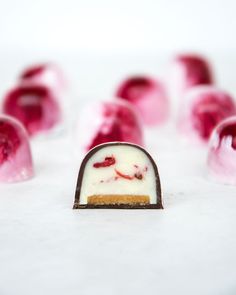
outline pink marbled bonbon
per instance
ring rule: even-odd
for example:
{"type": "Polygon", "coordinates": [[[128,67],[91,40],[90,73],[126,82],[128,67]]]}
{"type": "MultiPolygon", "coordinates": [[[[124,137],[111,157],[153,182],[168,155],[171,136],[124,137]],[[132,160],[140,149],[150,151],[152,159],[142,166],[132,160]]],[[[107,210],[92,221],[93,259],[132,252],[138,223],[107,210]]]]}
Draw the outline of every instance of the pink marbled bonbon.
{"type": "Polygon", "coordinates": [[[143,135],[138,116],[130,103],[120,100],[113,100],[115,101],[100,102],[87,105],[81,113],[78,120],[77,128],[76,132],[77,136],[78,145],[84,152],[89,150],[98,144],[115,141],[129,142],[141,145],[143,145],[143,135]]]}
{"type": "Polygon", "coordinates": [[[212,177],[221,182],[228,184],[236,185],[236,116],[228,118],[221,122],[215,129],[211,137],[209,144],[208,159],[207,161],[209,173],[212,177]]]}
{"type": "Polygon", "coordinates": [[[223,91],[213,86],[196,86],[186,92],[186,96],[184,99],[179,118],[178,127],[180,132],[185,135],[188,139],[203,142],[208,142],[210,136],[214,127],[224,119],[235,114],[236,114],[236,105],[233,99],[230,95],[223,91]]]}
{"type": "Polygon", "coordinates": [[[33,136],[40,133],[49,131],[57,125],[61,120],[61,109],[59,103],[59,101],[55,98],[55,94],[47,87],[42,85],[36,84],[30,84],[28,85],[21,85],[17,86],[8,92],[5,97],[3,101],[2,109],[4,114],[10,115],[18,119],[24,125],[30,136],[33,136]]]}
{"type": "Polygon", "coordinates": [[[129,78],[122,82],[117,91],[116,94],[117,97],[128,101],[134,105],[137,109],[141,116],[143,123],[147,125],[156,125],[164,122],[168,118],[169,112],[169,104],[167,96],[164,87],[162,83],[149,77],[145,76],[134,76],[129,78]]]}
{"type": "Polygon", "coordinates": [[[201,85],[206,85],[213,84],[213,76],[210,64],[205,58],[199,55],[193,54],[183,54],[175,57],[171,63],[167,82],[169,90],[170,95],[173,99],[178,100],[182,100],[186,91],[187,90],[194,86],[201,85]]]}
{"type": "Polygon", "coordinates": [[[14,182],[23,181],[31,178],[34,174],[33,170],[33,166],[31,152],[28,138],[27,133],[23,126],[20,122],[9,116],[4,115],[0,115],[0,182],[14,182]]]}
{"type": "Polygon", "coordinates": [[[55,92],[57,96],[60,96],[64,91],[66,87],[66,83],[65,78],[62,71],[56,64],[50,63],[41,63],[43,64],[38,64],[32,65],[26,68],[21,72],[19,77],[20,83],[31,84],[40,84],[48,87],[55,92]]]}

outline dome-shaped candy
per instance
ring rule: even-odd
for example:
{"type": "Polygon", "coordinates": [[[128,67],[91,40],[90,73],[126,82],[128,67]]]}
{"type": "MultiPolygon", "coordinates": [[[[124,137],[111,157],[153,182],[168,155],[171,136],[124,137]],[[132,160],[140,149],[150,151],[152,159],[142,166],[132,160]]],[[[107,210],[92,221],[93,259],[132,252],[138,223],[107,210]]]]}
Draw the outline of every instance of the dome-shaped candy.
{"type": "Polygon", "coordinates": [[[170,65],[170,69],[167,82],[169,87],[169,91],[172,98],[179,100],[182,100],[185,92],[187,90],[194,86],[201,85],[208,85],[213,83],[213,76],[211,68],[209,62],[203,57],[199,55],[193,54],[182,54],[176,56],[173,60],[170,65]]]}
{"type": "Polygon", "coordinates": [[[0,115],[0,182],[14,182],[26,180],[33,176],[33,167],[30,147],[27,133],[21,123],[10,116],[0,115]]]}
{"type": "Polygon", "coordinates": [[[97,208],[130,209],[159,209],[163,208],[162,203],[160,179],[157,167],[153,159],[149,153],[138,145],[127,143],[117,142],[113,142],[100,145],[89,151],[83,160],[79,172],[73,209],[97,208]]]}
{"type": "Polygon", "coordinates": [[[236,185],[236,116],[228,118],[221,122],[215,129],[209,142],[208,163],[209,174],[217,180],[227,184],[231,184],[236,185]]]}
{"type": "Polygon", "coordinates": [[[94,103],[86,106],[81,113],[78,120],[77,131],[76,129],[78,144],[82,149],[83,151],[87,151],[99,144],[109,142],[116,141],[136,143],[136,144],[143,145],[143,141],[142,130],[140,125],[138,116],[132,106],[128,103],[124,101],[120,100],[113,100],[115,101],[110,101],[94,103]]]}
{"type": "Polygon", "coordinates": [[[213,86],[196,86],[191,89],[187,92],[179,115],[179,119],[178,126],[180,131],[190,140],[195,139],[202,142],[208,142],[209,138],[214,127],[224,119],[235,114],[236,114],[236,106],[234,101],[230,95],[223,91],[213,86]]]}
{"type": "Polygon", "coordinates": [[[37,134],[43,131],[45,132],[51,129],[57,125],[61,119],[61,110],[58,101],[50,89],[44,86],[37,84],[32,84],[30,85],[21,85],[17,86],[8,92],[4,99],[2,108],[4,113],[12,116],[16,118],[23,123],[28,132],[30,136],[37,134]]]}
{"type": "Polygon", "coordinates": [[[35,84],[41,84],[48,87],[56,93],[59,94],[65,89],[66,82],[62,71],[56,64],[50,63],[40,63],[42,64],[38,64],[32,65],[26,68],[21,72],[19,77],[20,83],[35,84]]]}
{"type": "Polygon", "coordinates": [[[156,80],[146,76],[132,76],[122,82],[117,91],[116,94],[117,97],[128,101],[134,105],[139,113],[144,124],[149,125],[156,125],[161,123],[165,121],[169,114],[169,105],[166,93],[164,87],[162,83],[156,80]]]}

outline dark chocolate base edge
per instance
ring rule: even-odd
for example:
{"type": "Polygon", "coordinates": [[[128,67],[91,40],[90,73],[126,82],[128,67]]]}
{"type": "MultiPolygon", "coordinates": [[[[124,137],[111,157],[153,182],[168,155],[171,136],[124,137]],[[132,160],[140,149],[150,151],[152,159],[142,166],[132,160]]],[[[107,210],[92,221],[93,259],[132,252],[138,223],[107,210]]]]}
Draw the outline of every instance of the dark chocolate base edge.
{"type": "Polygon", "coordinates": [[[73,209],[128,209],[163,209],[162,202],[161,186],[160,181],[158,170],[155,162],[152,157],[145,149],[138,145],[130,143],[124,142],[111,142],[107,143],[98,145],[89,151],[86,155],[81,164],[77,181],[75,196],[75,199],[73,209]],[[84,205],[79,203],[80,197],[81,186],[82,184],[85,167],[88,161],[91,157],[93,155],[99,150],[103,148],[105,146],[118,146],[120,145],[124,145],[136,147],[145,153],[151,162],[154,170],[156,182],[156,186],[157,204],[139,205],[137,205],[133,206],[128,204],[112,205],[96,205],[86,204],[84,205]]]}
{"type": "Polygon", "coordinates": [[[163,209],[163,207],[161,204],[157,204],[139,205],[120,204],[113,205],[98,205],[86,204],[82,205],[82,204],[75,203],[73,207],[73,209],[163,209]]]}

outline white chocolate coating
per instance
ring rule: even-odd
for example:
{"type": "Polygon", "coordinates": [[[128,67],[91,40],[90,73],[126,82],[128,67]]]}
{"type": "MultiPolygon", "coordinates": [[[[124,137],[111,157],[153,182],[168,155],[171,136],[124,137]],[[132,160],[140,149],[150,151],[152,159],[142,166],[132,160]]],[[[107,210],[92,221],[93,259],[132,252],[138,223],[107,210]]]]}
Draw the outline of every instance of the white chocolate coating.
{"type": "Polygon", "coordinates": [[[107,146],[98,150],[88,161],[85,168],[81,187],[80,198],[80,204],[87,204],[87,200],[88,196],[102,194],[100,195],[112,194],[123,195],[127,194],[134,195],[148,195],[150,199],[150,204],[156,204],[157,197],[156,192],[156,179],[152,163],[146,154],[141,150],[135,146],[121,145],[114,145],[112,146],[107,146]],[[115,163],[108,167],[95,168],[93,165],[99,162],[103,162],[106,157],[114,157],[115,163]],[[135,175],[142,175],[139,180],[135,175]]]}

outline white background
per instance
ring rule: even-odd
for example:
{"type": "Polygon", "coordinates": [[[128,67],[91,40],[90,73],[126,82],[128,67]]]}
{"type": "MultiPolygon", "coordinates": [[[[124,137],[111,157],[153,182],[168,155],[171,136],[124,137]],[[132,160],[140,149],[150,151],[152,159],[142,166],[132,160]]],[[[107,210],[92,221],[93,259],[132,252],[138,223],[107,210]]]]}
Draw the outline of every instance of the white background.
{"type": "Polygon", "coordinates": [[[235,30],[236,23],[235,12],[236,6],[234,0],[203,0],[195,1],[181,0],[177,1],[173,0],[121,0],[117,1],[109,0],[48,0],[35,1],[27,0],[10,0],[6,1],[0,0],[0,49],[5,48],[15,50],[22,48],[37,50],[49,49],[64,50],[77,50],[110,52],[145,51],[159,52],[186,49],[206,50],[211,51],[228,50],[232,51],[236,49],[235,30]]]}
{"type": "Polygon", "coordinates": [[[41,61],[55,61],[62,65],[70,80],[77,94],[82,97],[105,98],[112,96],[116,85],[126,74],[147,72],[155,75],[164,76],[170,56],[177,52],[199,52],[204,54],[213,62],[216,73],[216,80],[219,85],[236,95],[234,84],[235,79],[231,72],[235,69],[236,63],[235,53],[236,47],[236,40],[235,36],[236,24],[235,12],[236,4],[235,0],[200,0],[196,1],[178,0],[121,0],[117,1],[111,0],[44,0],[38,1],[24,0],[20,1],[14,0],[0,1],[0,63],[1,67],[0,76],[0,90],[1,96],[13,84],[18,73],[25,65],[41,61]]]}

